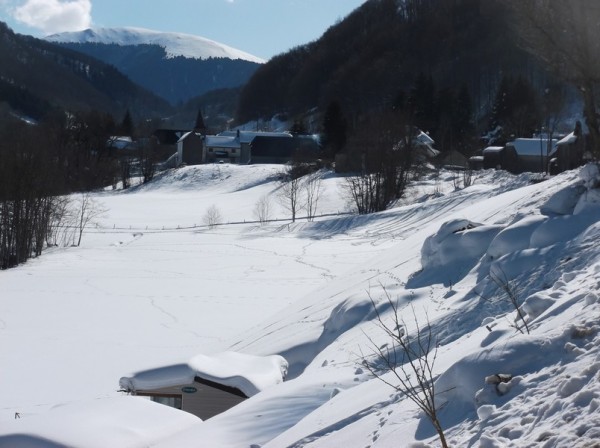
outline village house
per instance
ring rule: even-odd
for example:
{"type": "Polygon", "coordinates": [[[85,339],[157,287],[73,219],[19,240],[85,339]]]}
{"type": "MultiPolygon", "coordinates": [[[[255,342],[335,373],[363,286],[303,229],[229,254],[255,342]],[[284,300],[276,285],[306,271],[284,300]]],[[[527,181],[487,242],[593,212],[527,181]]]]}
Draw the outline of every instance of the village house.
{"type": "Polygon", "coordinates": [[[451,150],[442,152],[436,156],[433,160],[434,164],[437,166],[449,169],[453,169],[460,170],[469,168],[469,159],[459,151],[452,149],[451,150]]]}
{"type": "Polygon", "coordinates": [[[572,132],[559,141],[557,143],[553,150],[549,155],[550,173],[555,174],[581,166],[586,161],[585,144],[585,137],[582,131],[581,123],[578,121],[573,132],[572,132]]]}
{"type": "Polygon", "coordinates": [[[204,136],[198,132],[192,131],[184,134],[177,142],[177,165],[183,165],[181,164],[192,165],[206,163],[206,157],[204,149],[204,136]]]}
{"type": "Polygon", "coordinates": [[[308,153],[317,158],[319,150],[318,145],[315,139],[309,136],[294,136],[286,132],[265,132],[243,131],[237,131],[226,131],[216,135],[205,135],[194,131],[184,134],[177,143],[178,158],[178,165],[194,165],[208,163],[230,163],[237,164],[260,163],[288,163],[299,150],[308,153]]]}
{"type": "Polygon", "coordinates": [[[208,419],[225,411],[266,389],[274,386],[284,381],[287,373],[288,365],[287,361],[279,355],[265,356],[257,356],[231,352],[223,352],[213,355],[197,355],[186,363],[163,366],[139,372],[120,379],[120,386],[122,390],[132,395],[148,397],[153,401],[191,413],[204,420],[208,419]]]}
{"type": "Polygon", "coordinates": [[[488,147],[483,150],[483,168],[488,169],[492,168],[505,170],[516,174],[524,172],[545,172],[548,168],[549,155],[554,151],[557,143],[557,139],[549,139],[543,136],[532,138],[518,138],[513,141],[507,143],[504,147],[500,146],[492,146],[488,147]]]}
{"type": "Polygon", "coordinates": [[[509,149],[503,146],[488,146],[482,150],[483,158],[483,169],[490,169],[505,170],[512,172],[516,171],[517,163],[517,155],[513,148],[509,149]]]}

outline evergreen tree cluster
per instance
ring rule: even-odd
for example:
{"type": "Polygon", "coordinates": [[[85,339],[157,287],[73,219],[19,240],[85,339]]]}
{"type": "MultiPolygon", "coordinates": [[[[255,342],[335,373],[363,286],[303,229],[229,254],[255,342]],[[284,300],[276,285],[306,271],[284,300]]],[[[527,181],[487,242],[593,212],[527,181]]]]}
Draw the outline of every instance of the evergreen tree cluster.
{"type": "Polygon", "coordinates": [[[479,131],[485,131],[482,121],[491,108],[494,95],[503,73],[539,74],[544,72],[540,65],[532,64],[533,59],[506,37],[508,25],[505,9],[498,0],[379,0],[366,2],[342,21],[330,28],[319,40],[291,50],[274,58],[258,70],[242,90],[236,118],[238,122],[270,118],[279,113],[295,116],[317,107],[324,112],[333,101],[340,102],[350,130],[362,120],[362,116],[380,112],[397,102],[399,91],[404,91],[408,100],[411,88],[423,90],[418,99],[425,105],[439,103],[439,111],[418,110],[426,122],[422,125],[433,134],[440,131],[444,148],[453,146],[462,139],[444,131],[451,116],[455,116],[456,103],[464,100],[467,92],[470,97],[472,121],[479,131]],[[435,81],[435,88],[426,85],[427,79],[423,79],[423,85],[414,86],[415,78],[422,72],[435,81]]]}
{"type": "Polygon", "coordinates": [[[473,147],[475,132],[473,121],[473,108],[471,96],[465,83],[457,90],[451,87],[437,88],[431,75],[420,73],[417,77],[407,96],[403,91],[399,93],[393,105],[394,109],[405,112],[411,118],[413,125],[426,132],[436,141],[436,148],[442,151],[457,150],[466,155],[472,151],[473,147]]]}
{"type": "Polygon", "coordinates": [[[491,113],[490,122],[490,133],[493,137],[493,144],[503,144],[517,137],[529,137],[539,130],[542,118],[539,103],[536,92],[531,83],[521,76],[514,77],[510,75],[505,75],[499,85],[491,113]]]}

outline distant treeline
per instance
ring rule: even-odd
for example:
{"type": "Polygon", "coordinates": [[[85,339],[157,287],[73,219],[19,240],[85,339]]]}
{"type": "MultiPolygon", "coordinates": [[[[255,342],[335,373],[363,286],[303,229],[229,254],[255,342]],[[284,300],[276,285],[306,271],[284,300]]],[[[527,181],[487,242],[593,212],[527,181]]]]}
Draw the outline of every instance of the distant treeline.
{"type": "Polygon", "coordinates": [[[87,191],[116,183],[120,170],[120,158],[114,149],[107,145],[110,137],[118,128],[111,116],[94,112],[85,114],[52,114],[37,125],[29,124],[6,113],[0,113],[0,269],[9,268],[40,254],[48,241],[54,241],[53,232],[57,229],[67,213],[65,195],[77,191],[87,191]]]}

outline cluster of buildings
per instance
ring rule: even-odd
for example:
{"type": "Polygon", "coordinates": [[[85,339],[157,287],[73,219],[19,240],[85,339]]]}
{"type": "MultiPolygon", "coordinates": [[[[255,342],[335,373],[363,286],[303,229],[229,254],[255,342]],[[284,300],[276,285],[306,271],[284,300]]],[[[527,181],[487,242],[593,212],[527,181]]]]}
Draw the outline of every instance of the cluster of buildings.
{"type": "Polygon", "coordinates": [[[318,158],[320,148],[317,140],[314,136],[296,135],[286,132],[227,131],[214,135],[206,135],[197,130],[184,133],[177,142],[177,153],[175,166],[214,163],[250,164],[265,163],[286,163],[297,157],[301,157],[314,160],[318,158]]]}
{"type": "Polygon", "coordinates": [[[547,172],[554,174],[576,168],[586,162],[590,157],[586,149],[586,141],[579,122],[573,132],[559,139],[553,138],[543,135],[533,138],[518,138],[502,146],[489,146],[484,149],[481,156],[475,156],[470,159],[472,167],[503,169],[512,173],[533,172],[547,172]]]}

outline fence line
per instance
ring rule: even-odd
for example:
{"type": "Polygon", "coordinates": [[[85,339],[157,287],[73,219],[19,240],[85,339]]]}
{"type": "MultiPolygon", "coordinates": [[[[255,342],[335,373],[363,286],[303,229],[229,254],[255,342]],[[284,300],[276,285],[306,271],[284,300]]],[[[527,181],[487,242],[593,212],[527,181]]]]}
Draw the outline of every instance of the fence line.
{"type": "MultiPolygon", "coordinates": [[[[107,234],[114,233],[116,234],[136,232],[151,233],[163,233],[184,232],[224,226],[232,226],[252,224],[279,223],[287,222],[291,224],[291,218],[278,218],[261,221],[257,220],[233,221],[225,223],[218,223],[211,225],[206,224],[189,226],[180,226],[172,227],[166,226],[154,227],[144,226],[136,227],[132,226],[126,227],[118,227],[114,225],[111,227],[97,225],[93,226],[88,226],[84,229],[84,233],[92,233],[107,234]]],[[[312,219],[321,218],[355,215],[353,212],[338,212],[325,214],[315,215],[312,219]]],[[[55,228],[80,230],[80,227],[75,225],[67,225],[63,226],[55,226],[55,228]]],[[[308,221],[308,216],[296,217],[296,221],[303,220],[308,221]]]]}

